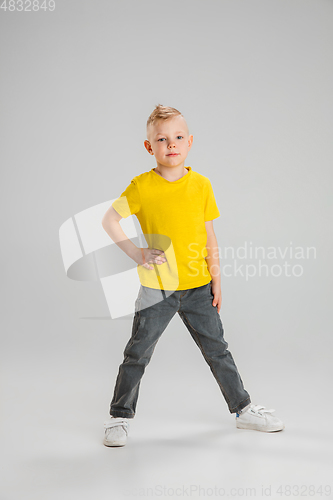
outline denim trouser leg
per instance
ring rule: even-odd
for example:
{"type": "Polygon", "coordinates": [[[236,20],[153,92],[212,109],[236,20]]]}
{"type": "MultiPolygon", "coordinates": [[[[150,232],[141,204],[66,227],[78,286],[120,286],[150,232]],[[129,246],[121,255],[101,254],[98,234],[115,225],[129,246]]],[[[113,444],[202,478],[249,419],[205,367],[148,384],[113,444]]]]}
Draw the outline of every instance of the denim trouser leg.
{"type": "Polygon", "coordinates": [[[220,315],[212,304],[213,296],[211,289],[211,283],[197,288],[172,292],[166,292],[163,296],[161,291],[141,286],[138,298],[136,302],[136,311],[133,321],[132,334],[124,350],[124,360],[120,366],[110,407],[110,415],[129,418],[133,418],[135,414],[141,378],[150,360],[158,340],[177,311],[201,351],[215,378],[231,413],[239,411],[251,402],[249,394],[245,389],[231,353],[227,350],[228,344],[224,339],[224,333],[220,315]]]}
{"type": "Polygon", "coordinates": [[[251,402],[249,394],[244,388],[242,380],[232,355],[228,349],[228,344],[224,338],[224,331],[220,316],[216,308],[212,304],[214,298],[210,283],[204,286],[201,294],[197,294],[190,289],[182,300],[179,314],[194,340],[200,349],[214,376],[219,386],[223,396],[228,406],[230,413],[234,413],[239,411],[251,402]]]}
{"type": "Polygon", "coordinates": [[[178,307],[178,302],[176,298],[171,295],[164,301],[161,290],[156,290],[141,286],[136,304],[136,311],[133,321],[132,334],[124,350],[124,358],[123,363],[119,366],[119,370],[115,386],[114,393],[110,408],[110,415],[117,417],[133,418],[135,414],[141,379],[150,360],[158,340],[177,311],[178,307]]]}

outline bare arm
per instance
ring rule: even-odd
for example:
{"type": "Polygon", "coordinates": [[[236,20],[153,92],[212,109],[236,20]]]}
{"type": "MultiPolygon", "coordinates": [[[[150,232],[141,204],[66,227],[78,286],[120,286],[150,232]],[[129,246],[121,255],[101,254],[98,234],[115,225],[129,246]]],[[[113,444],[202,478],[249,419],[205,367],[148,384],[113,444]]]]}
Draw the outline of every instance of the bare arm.
{"type": "Polygon", "coordinates": [[[157,249],[142,249],[138,247],[126,236],[119,223],[122,217],[111,205],[102,218],[102,226],[110,237],[117,245],[123,251],[138,264],[142,265],[151,271],[154,268],[148,264],[151,263],[161,264],[167,261],[166,260],[163,252],[157,249]]]}
{"type": "Polygon", "coordinates": [[[122,250],[132,259],[139,263],[138,257],[141,252],[139,248],[130,240],[129,240],[118,222],[123,218],[111,205],[107,211],[104,215],[102,219],[102,225],[104,229],[110,237],[117,245],[122,250]]]}
{"type": "Polygon", "coordinates": [[[207,235],[207,244],[206,242],[207,255],[206,259],[209,272],[212,278],[212,291],[214,295],[213,306],[217,305],[218,313],[220,310],[222,302],[221,287],[220,265],[219,258],[219,250],[216,237],[213,226],[213,221],[207,221],[205,223],[207,235]]]}

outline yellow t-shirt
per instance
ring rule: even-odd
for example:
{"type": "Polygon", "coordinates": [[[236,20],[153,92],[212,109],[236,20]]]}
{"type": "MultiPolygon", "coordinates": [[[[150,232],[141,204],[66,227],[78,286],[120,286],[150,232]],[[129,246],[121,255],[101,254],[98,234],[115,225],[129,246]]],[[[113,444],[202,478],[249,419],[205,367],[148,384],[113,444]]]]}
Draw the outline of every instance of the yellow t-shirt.
{"type": "Polygon", "coordinates": [[[153,264],[154,270],[149,270],[138,264],[137,269],[141,284],[150,288],[176,291],[202,286],[210,282],[211,278],[205,258],[207,254],[206,244],[207,238],[205,223],[220,216],[211,184],[208,178],[194,171],[189,167],[184,167],[189,171],[183,177],[173,182],[167,180],[153,170],[134,177],[129,185],[117,200],[112,203],[113,208],[124,218],[135,214],[141,226],[148,248],[154,248],[164,251],[167,262],[160,264],[153,264]]]}

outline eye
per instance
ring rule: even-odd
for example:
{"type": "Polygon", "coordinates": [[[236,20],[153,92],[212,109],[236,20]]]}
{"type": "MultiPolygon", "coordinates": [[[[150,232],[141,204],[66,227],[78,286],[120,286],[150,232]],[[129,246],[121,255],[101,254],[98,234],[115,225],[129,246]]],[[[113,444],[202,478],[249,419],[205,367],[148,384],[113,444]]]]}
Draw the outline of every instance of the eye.
{"type": "Polygon", "coordinates": [[[158,141],[162,141],[166,139],[165,138],[162,138],[158,139],[158,141]]]}
{"type": "Polygon", "coordinates": [[[183,136],[177,136],[177,138],[183,138],[183,136]]]}

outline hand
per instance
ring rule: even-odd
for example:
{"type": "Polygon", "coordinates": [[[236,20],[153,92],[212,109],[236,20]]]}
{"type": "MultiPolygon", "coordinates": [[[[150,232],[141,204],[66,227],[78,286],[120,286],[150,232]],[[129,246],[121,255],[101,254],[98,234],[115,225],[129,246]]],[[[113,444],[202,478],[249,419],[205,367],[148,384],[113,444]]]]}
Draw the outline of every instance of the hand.
{"type": "Polygon", "coordinates": [[[221,308],[222,302],[221,286],[220,283],[216,283],[212,282],[212,292],[214,296],[214,298],[212,302],[213,307],[217,307],[217,312],[219,313],[221,308]]]}
{"type": "Polygon", "coordinates": [[[136,262],[141,265],[147,269],[152,270],[154,269],[154,267],[148,264],[156,264],[160,265],[166,262],[167,260],[163,251],[157,249],[143,248],[138,248],[138,252],[136,262]]]}

